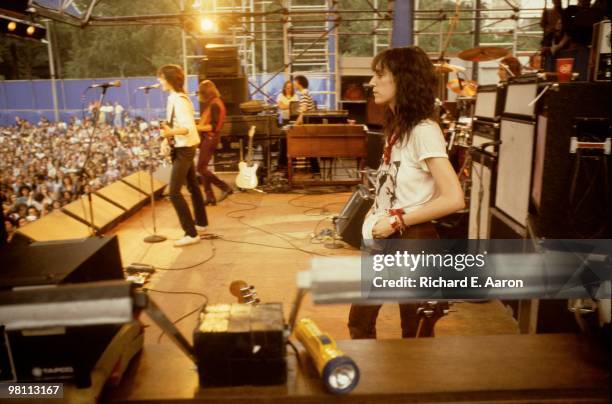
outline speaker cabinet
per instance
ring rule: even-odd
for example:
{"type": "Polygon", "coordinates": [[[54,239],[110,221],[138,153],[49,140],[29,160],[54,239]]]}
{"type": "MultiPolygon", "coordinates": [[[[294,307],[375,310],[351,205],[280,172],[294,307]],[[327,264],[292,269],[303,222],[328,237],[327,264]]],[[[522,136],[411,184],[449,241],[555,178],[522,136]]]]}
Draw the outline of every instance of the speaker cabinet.
{"type": "Polygon", "coordinates": [[[527,238],[527,231],[526,227],[521,226],[501,211],[494,207],[491,207],[489,221],[489,239],[523,239],[527,238]]]}
{"type": "Polygon", "coordinates": [[[612,51],[610,38],[611,32],[611,20],[605,20],[593,25],[593,43],[591,49],[590,79],[594,81],[612,81],[612,51]]]}
{"type": "Polygon", "coordinates": [[[474,111],[474,118],[482,120],[498,121],[502,115],[505,103],[506,91],[506,85],[502,84],[496,85],[486,85],[478,87],[474,111]]]}
{"type": "Polygon", "coordinates": [[[595,83],[577,82],[560,84],[557,90],[547,92],[542,100],[544,107],[537,120],[538,124],[533,172],[533,185],[531,190],[532,212],[535,233],[540,237],[555,238],[610,238],[612,234],[612,203],[609,196],[611,188],[612,168],[610,151],[612,140],[611,125],[609,115],[610,107],[610,83],[595,83]]]}
{"type": "MultiPolygon", "coordinates": [[[[249,100],[248,83],[246,76],[241,76],[237,77],[220,77],[210,78],[220,92],[222,100],[224,101],[228,115],[241,115],[239,104],[249,100]]],[[[202,105],[200,105],[200,110],[203,110],[202,105]]],[[[205,78],[200,77],[200,81],[205,78]]]]}
{"type": "Polygon", "coordinates": [[[496,159],[492,154],[479,150],[475,150],[471,152],[472,159],[471,176],[470,205],[469,210],[468,239],[484,239],[488,238],[490,230],[490,207],[495,194],[496,159]]]}
{"type": "Polygon", "coordinates": [[[532,168],[534,136],[535,126],[533,122],[502,118],[501,122],[499,154],[495,201],[495,206],[519,224],[525,228],[527,222],[532,168]]]}
{"type": "Polygon", "coordinates": [[[4,290],[19,286],[50,285],[56,284],[90,282],[97,281],[123,279],[122,266],[117,236],[110,237],[95,237],[82,239],[62,241],[36,242],[18,249],[8,248],[2,252],[3,269],[0,273],[0,290],[4,290]]]}

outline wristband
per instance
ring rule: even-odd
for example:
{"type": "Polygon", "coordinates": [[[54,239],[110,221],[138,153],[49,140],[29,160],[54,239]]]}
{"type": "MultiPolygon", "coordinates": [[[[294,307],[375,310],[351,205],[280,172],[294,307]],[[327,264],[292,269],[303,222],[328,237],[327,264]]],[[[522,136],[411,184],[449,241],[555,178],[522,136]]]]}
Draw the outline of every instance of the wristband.
{"type": "Polygon", "coordinates": [[[403,234],[404,231],[407,227],[404,221],[403,216],[405,213],[403,209],[399,208],[400,209],[390,209],[388,212],[390,217],[390,221],[391,225],[394,230],[399,230],[400,234],[403,234]]]}

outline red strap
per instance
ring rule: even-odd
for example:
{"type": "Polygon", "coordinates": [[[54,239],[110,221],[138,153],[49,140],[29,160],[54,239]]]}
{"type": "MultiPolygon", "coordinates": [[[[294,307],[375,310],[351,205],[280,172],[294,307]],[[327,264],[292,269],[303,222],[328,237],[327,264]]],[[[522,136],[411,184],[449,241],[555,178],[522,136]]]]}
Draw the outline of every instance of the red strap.
{"type": "Polygon", "coordinates": [[[383,159],[386,165],[390,163],[392,149],[394,145],[397,141],[399,137],[395,134],[393,134],[390,138],[386,145],[384,149],[383,155],[383,159]]]}

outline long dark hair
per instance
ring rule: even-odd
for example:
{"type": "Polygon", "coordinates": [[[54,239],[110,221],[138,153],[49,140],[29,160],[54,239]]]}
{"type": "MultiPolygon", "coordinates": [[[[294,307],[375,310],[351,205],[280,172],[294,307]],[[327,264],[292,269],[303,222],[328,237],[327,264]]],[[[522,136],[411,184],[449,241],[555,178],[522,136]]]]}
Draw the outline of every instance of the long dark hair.
{"type": "Polygon", "coordinates": [[[160,67],[157,72],[157,77],[162,77],[168,82],[175,92],[179,92],[184,93],[185,74],[180,66],[173,64],[167,64],[160,67]]]}
{"type": "Polygon", "coordinates": [[[412,129],[422,121],[432,117],[434,113],[436,80],[432,62],[421,48],[414,46],[395,48],[385,50],[376,55],[372,62],[372,70],[379,75],[386,69],[392,74],[396,85],[395,106],[393,112],[388,105],[385,109],[385,132],[388,138],[395,134],[401,143],[409,136],[412,129]]]}

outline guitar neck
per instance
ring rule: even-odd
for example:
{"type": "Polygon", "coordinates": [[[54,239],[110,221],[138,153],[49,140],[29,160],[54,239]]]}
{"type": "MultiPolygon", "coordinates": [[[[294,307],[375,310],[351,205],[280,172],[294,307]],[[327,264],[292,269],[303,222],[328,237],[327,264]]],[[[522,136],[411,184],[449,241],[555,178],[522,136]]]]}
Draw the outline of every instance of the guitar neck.
{"type": "Polygon", "coordinates": [[[252,165],[253,155],[253,136],[250,136],[249,139],[248,146],[247,159],[246,161],[249,166],[252,165]]]}

